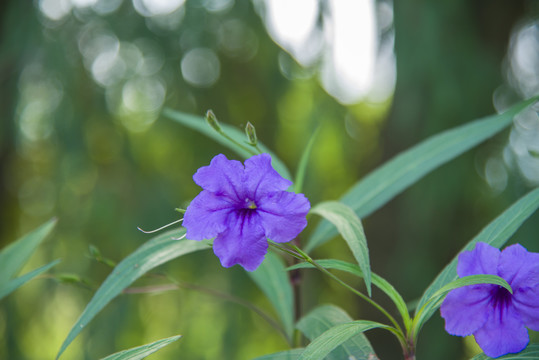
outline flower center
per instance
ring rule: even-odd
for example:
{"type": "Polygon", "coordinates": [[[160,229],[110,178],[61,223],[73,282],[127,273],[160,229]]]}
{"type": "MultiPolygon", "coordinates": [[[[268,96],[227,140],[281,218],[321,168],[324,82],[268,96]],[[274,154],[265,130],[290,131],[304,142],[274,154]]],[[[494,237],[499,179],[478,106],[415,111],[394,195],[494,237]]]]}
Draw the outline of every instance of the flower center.
{"type": "Polygon", "coordinates": [[[495,307],[500,306],[500,307],[509,305],[511,302],[512,295],[511,294],[508,290],[501,286],[498,286],[493,289],[491,293],[492,297],[492,302],[495,307]]]}
{"type": "Polygon", "coordinates": [[[253,209],[253,210],[257,208],[256,203],[248,198],[246,198],[245,201],[245,209],[253,209]]]}

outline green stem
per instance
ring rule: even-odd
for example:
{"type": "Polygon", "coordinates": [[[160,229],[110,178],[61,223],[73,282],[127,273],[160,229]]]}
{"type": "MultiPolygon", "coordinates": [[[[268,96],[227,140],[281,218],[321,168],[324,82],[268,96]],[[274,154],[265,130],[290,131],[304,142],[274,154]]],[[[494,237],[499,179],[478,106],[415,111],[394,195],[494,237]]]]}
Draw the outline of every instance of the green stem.
{"type": "Polygon", "coordinates": [[[394,326],[391,331],[397,336],[402,345],[406,346],[406,339],[402,330],[400,326],[396,320],[381,306],[373,300],[367,296],[357,290],[342,280],[325,268],[320,265],[307,254],[300,249],[294,245],[290,245],[294,250],[302,256],[304,260],[311,264],[319,270],[355,294],[373,306],[377,309],[389,319],[394,326]]]}
{"type": "Polygon", "coordinates": [[[305,258],[301,255],[276,243],[270,240],[269,239],[269,244],[275,248],[290,255],[295,258],[301,260],[305,260],[305,258]]]}
{"type": "MultiPolygon", "coordinates": [[[[253,155],[257,155],[257,153],[251,149],[247,147],[235,140],[224,132],[221,128],[220,130],[217,130],[220,135],[221,135],[228,140],[244,150],[253,155]]],[[[260,151],[258,148],[258,147],[255,148],[260,151]]]]}

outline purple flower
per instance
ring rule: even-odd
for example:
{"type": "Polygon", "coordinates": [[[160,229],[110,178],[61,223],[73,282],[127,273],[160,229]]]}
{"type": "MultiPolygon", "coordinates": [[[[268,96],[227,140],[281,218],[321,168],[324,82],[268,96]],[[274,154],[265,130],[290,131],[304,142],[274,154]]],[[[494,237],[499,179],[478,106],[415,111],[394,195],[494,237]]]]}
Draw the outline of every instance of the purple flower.
{"type": "Polygon", "coordinates": [[[477,342],[486,355],[493,357],[497,357],[510,353],[517,353],[524,349],[529,341],[527,327],[535,331],[539,331],[539,254],[529,252],[519,244],[512,245],[501,251],[485,243],[478,242],[474,250],[464,252],[459,255],[457,271],[460,277],[482,274],[498,275],[507,281],[511,286],[513,294],[501,286],[490,284],[473,285],[452,290],[441,305],[441,315],[445,320],[445,328],[448,333],[459,336],[467,336],[473,334],[477,342]]]}
{"type": "Polygon", "coordinates": [[[245,161],[245,168],[239,161],[229,160],[221,154],[214,157],[209,165],[199,169],[193,177],[194,181],[204,189],[189,205],[184,215],[183,226],[187,229],[186,238],[196,240],[215,238],[212,248],[224,267],[230,267],[238,263],[248,271],[254,271],[263,260],[268,248],[267,238],[277,242],[288,242],[295,238],[307,225],[306,216],[310,208],[310,203],[304,195],[285,191],[292,183],[282,177],[272,168],[270,155],[264,154],[253,156],[245,161]]]}

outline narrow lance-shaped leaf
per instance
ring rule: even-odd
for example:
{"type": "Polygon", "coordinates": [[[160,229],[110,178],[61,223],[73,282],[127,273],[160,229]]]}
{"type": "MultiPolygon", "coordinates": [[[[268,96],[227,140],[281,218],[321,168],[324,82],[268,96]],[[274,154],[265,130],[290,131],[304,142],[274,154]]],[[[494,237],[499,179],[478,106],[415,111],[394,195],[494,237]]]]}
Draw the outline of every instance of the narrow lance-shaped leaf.
{"type": "MultiPolygon", "coordinates": [[[[332,305],[322,305],[313,310],[305,316],[297,323],[297,327],[309,340],[313,340],[321,335],[328,330],[337,325],[344,323],[348,323],[354,320],[344,311],[339,307],[332,305]]],[[[363,333],[359,333],[347,340],[330,352],[324,360],[334,360],[349,359],[352,355],[355,360],[370,359],[375,353],[370,343],[363,333]]]]}
{"type": "Polygon", "coordinates": [[[390,328],[383,324],[371,321],[365,321],[359,320],[351,322],[337,325],[331,328],[318,337],[306,347],[304,352],[303,352],[298,360],[304,360],[323,359],[334,349],[355,335],[376,328],[390,328]]]}
{"type": "MultiPolygon", "coordinates": [[[[224,146],[232,150],[245,159],[250,158],[253,154],[243,148],[238,146],[225,138],[206,123],[203,117],[193,115],[173,110],[169,108],[165,108],[162,113],[166,117],[175,121],[204,135],[205,135],[224,146]]],[[[288,180],[292,180],[292,176],[285,165],[278,157],[259,141],[258,142],[258,146],[262,151],[271,155],[272,159],[272,165],[279,174],[288,180]]],[[[225,133],[237,142],[242,144],[246,144],[246,138],[244,132],[232,126],[221,123],[219,125],[225,133]]]]}
{"type": "Polygon", "coordinates": [[[10,244],[0,252],[0,285],[5,284],[13,277],[17,274],[40,244],[51,232],[56,224],[56,219],[52,219],[31,232],[25,235],[16,241],[10,244]]]}
{"type": "Polygon", "coordinates": [[[303,183],[307,167],[308,161],[314,144],[320,128],[317,128],[311,137],[306,147],[305,148],[299,163],[296,174],[294,185],[294,192],[298,193],[302,192],[303,183]]]}
{"type": "MultiPolygon", "coordinates": [[[[353,186],[340,200],[351,207],[359,217],[363,218],[379,208],[428,173],[494,135],[512,123],[512,118],[521,111],[539,99],[539,95],[517,104],[501,114],[489,116],[443,132],[429,138],[408,150],[401,153],[368,175],[353,186]]],[[[329,222],[323,221],[318,226],[312,235],[304,251],[309,252],[334,236],[336,232],[329,222]]]]}
{"type": "MultiPolygon", "coordinates": [[[[372,283],[381,290],[393,301],[402,317],[407,330],[411,324],[411,320],[408,312],[406,303],[400,294],[390,283],[380,276],[374,273],[371,273],[372,277],[372,283]]],[[[340,260],[328,259],[315,260],[317,264],[327,269],[333,269],[347,272],[362,278],[363,274],[358,265],[340,260]]],[[[307,262],[303,262],[287,268],[287,270],[291,270],[303,268],[310,268],[315,269],[314,265],[307,262]]]]}
{"type": "Polygon", "coordinates": [[[539,344],[529,344],[524,350],[519,353],[515,354],[510,354],[500,357],[492,358],[482,353],[473,357],[471,360],[524,360],[526,359],[531,360],[535,360],[539,359],[539,344]]]}
{"type": "MultiPolygon", "coordinates": [[[[484,242],[498,248],[503,246],[529,216],[535,212],[539,207],[539,187],[521,198],[484,228],[481,232],[468,243],[460,252],[472,250],[477,242],[484,242]]],[[[456,271],[458,259],[458,254],[442,271],[425,291],[418,304],[418,309],[421,308],[432,295],[446,284],[454,280],[458,277],[456,271]]]]}
{"type": "Polygon", "coordinates": [[[57,360],[67,347],[81,331],[95,316],[99,312],[113,299],[137,279],[152,269],[171,260],[183,255],[196,251],[209,248],[208,243],[183,239],[179,240],[174,239],[183,236],[186,229],[180,229],[182,230],[167,232],[150,240],[141,246],[134,252],[121,261],[113,270],[94,295],[64,341],[57,356],[57,360]]]}
{"type": "Polygon", "coordinates": [[[265,259],[256,271],[247,273],[263,292],[272,304],[282,323],[289,340],[291,340],[293,335],[294,325],[293,290],[286,271],[281,259],[275,253],[268,252],[265,259]]]}
{"type": "Polygon", "coordinates": [[[141,346],[121,351],[110,355],[101,360],[139,360],[143,359],[148,356],[182,337],[179,335],[163,339],[141,346]]]}
{"type": "Polygon", "coordinates": [[[56,260],[46,265],[41,267],[40,267],[21,276],[17,278],[11,280],[6,283],[0,285],[0,299],[6,296],[30,280],[43,273],[47,271],[54,266],[60,262],[60,260],[56,260]]]}
{"type": "Polygon", "coordinates": [[[351,250],[363,273],[363,276],[369,296],[371,295],[371,273],[369,255],[366,237],[360,220],[351,208],[341,203],[333,201],[317,204],[310,212],[320,215],[334,224],[351,250]]]}

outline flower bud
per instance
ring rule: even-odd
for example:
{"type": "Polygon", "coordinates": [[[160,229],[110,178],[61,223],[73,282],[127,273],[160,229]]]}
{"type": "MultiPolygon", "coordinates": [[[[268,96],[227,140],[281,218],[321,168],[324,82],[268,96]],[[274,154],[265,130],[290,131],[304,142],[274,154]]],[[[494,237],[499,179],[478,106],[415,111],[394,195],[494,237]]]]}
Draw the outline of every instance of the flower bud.
{"type": "Polygon", "coordinates": [[[208,124],[215,130],[219,132],[221,132],[222,131],[217,119],[215,115],[212,110],[208,110],[206,113],[205,119],[208,124]]]}
{"type": "Polygon", "coordinates": [[[253,145],[257,145],[257,139],[255,127],[249,122],[248,121],[245,127],[245,132],[248,139],[249,144],[255,146],[253,145]]]}

